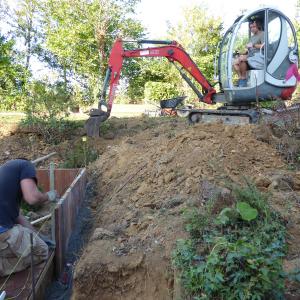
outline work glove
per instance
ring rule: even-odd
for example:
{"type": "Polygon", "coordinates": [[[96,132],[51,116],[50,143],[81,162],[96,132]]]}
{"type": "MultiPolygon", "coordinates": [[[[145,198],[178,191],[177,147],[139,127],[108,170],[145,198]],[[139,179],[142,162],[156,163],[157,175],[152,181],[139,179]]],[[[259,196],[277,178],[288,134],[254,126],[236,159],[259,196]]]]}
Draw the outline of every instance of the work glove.
{"type": "Polygon", "coordinates": [[[53,190],[49,191],[46,193],[50,202],[56,202],[59,198],[59,196],[56,190],[53,190]]]}

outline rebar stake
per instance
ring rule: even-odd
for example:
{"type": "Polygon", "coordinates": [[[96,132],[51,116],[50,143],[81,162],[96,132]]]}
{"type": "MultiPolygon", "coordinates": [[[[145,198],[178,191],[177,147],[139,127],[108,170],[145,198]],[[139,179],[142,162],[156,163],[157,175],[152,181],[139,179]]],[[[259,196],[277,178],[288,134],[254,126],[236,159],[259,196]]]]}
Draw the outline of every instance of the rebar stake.
{"type": "Polygon", "coordinates": [[[30,233],[30,237],[31,249],[31,265],[32,281],[32,299],[35,300],[35,288],[34,271],[34,265],[33,248],[33,233],[30,233]]]}
{"type": "MultiPolygon", "coordinates": [[[[49,175],[50,186],[50,190],[55,190],[55,166],[54,162],[50,162],[49,169],[50,174],[49,175]]],[[[51,238],[54,243],[55,243],[55,211],[53,211],[51,218],[51,238]]]]}

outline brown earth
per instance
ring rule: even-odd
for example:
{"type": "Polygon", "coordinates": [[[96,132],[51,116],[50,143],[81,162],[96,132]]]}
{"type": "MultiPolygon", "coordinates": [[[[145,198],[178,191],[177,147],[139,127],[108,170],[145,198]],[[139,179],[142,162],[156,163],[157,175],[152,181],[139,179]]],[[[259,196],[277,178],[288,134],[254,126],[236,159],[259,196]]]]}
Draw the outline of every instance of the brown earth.
{"type": "MultiPolygon", "coordinates": [[[[95,219],[94,232],[75,269],[73,299],[178,299],[182,293],[171,265],[171,254],[177,239],[185,238],[183,210],[190,207],[202,207],[205,201],[217,192],[226,193],[231,183],[244,183],[246,178],[254,181],[260,189],[270,193],[270,200],[273,207],[281,212],[286,220],[289,233],[289,253],[284,265],[287,270],[293,269],[300,257],[298,247],[300,240],[300,206],[300,173],[290,170],[278,146],[286,144],[279,142],[284,138],[266,126],[260,127],[252,125],[242,126],[226,126],[222,124],[200,124],[190,127],[183,119],[155,119],[143,118],[121,119],[112,118],[103,129],[101,138],[88,140],[89,147],[95,148],[100,155],[99,159],[88,166],[91,181],[95,183],[98,192],[92,204],[95,219]]],[[[2,125],[0,129],[0,162],[17,157],[36,158],[54,151],[58,151],[57,164],[62,163],[74,145],[81,142],[82,131],[76,132],[57,145],[48,144],[47,139],[32,132],[23,132],[14,126],[2,125]]],[[[300,295],[298,286],[287,285],[292,295],[300,295]]]]}
{"type": "MultiPolygon", "coordinates": [[[[244,183],[245,177],[254,180],[261,189],[272,193],[271,201],[275,209],[279,209],[287,220],[291,234],[289,260],[299,256],[298,246],[300,236],[296,233],[299,228],[299,204],[300,174],[292,174],[287,169],[287,164],[272,145],[260,140],[264,133],[255,126],[227,126],[220,124],[201,124],[190,126],[175,119],[162,124],[153,120],[153,125],[143,128],[144,123],[141,119],[141,131],[131,135],[130,127],[122,137],[118,138],[119,142],[108,146],[101,156],[90,168],[90,173],[98,185],[98,194],[93,205],[95,212],[95,230],[86,249],[77,264],[74,279],[73,299],[179,299],[181,291],[176,282],[170,260],[176,240],[185,237],[183,212],[185,208],[195,206],[201,207],[214,191],[216,186],[225,192],[229,183],[244,183]]],[[[276,138],[269,132],[269,141],[276,138]]]]}

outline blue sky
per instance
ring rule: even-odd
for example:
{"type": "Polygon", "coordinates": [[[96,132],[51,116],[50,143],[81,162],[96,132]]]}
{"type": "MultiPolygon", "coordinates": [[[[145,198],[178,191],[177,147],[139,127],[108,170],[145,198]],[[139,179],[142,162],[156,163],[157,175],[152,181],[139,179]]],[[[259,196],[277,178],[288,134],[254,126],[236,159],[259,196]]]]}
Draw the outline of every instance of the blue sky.
{"type": "Polygon", "coordinates": [[[193,0],[142,0],[138,7],[138,16],[150,34],[149,33],[149,38],[161,38],[165,36],[167,32],[167,21],[171,22],[171,24],[175,24],[180,19],[182,8],[191,6],[195,4],[199,5],[207,10],[208,14],[221,17],[224,22],[225,28],[229,27],[242,10],[249,9],[255,9],[263,5],[267,5],[278,8],[283,12],[291,19],[295,18],[296,10],[295,8],[297,0],[264,0],[266,1],[256,0],[247,1],[241,0],[213,0],[209,1],[193,0]]]}

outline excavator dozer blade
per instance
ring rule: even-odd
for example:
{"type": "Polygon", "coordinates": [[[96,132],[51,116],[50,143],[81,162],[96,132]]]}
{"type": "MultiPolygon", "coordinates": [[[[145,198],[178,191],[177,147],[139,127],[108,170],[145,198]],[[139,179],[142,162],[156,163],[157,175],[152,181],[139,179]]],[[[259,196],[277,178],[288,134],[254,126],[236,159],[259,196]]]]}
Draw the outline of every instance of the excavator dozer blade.
{"type": "Polygon", "coordinates": [[[104,112],[97,110],[98,112],[97,114],[96,110],[94,110],[90,112],[90,118],[86,121],[85,126],[87,136],[92,137],[99,137],[100,135],[100,124],[108,119],[109,116],[110,115],[105,112],[104,112]]]}

